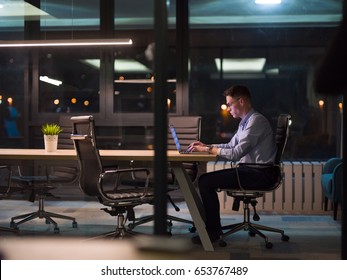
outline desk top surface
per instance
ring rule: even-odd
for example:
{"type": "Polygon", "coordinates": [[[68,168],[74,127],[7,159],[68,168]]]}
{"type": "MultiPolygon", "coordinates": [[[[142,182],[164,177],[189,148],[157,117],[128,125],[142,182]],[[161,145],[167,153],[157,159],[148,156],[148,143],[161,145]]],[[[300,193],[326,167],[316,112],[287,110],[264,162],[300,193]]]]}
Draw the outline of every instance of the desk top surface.
{"type": "MultiPolygon", "coordinates": [[[[72,160],[77,159],[75,150],[58,150],[55,152],[47,152],[43,149],[0,149],[0,159],[5,159],[12,160],[10,159],[21,160],[72,160]]],[[[100,154],[103,159],[108,160],[123,160],[152,161],[154,158],[154,150],[99,150],[100,154]]],[[[168,161],[201,161],[199,162],[213,161],[216,159],[216,155],[206,154],[181,154],[176,151],[170,150],[167,153],[168,161]]]]}

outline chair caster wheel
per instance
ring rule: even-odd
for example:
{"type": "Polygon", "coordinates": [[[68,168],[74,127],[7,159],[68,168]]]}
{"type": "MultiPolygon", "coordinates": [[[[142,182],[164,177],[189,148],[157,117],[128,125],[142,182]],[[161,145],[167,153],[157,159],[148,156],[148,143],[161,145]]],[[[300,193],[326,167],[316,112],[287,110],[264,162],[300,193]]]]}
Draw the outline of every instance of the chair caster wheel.
{"type": "Polygon", "coordinates": [[[265,246],[267,249],[271,249],[273,246],[274,245],[270,242],[266,242],[265,246]]]}
{"type": "Polygon", "coordinates": [[[55,234],[59,234],[60,232],[59,228],[57,226],[55,229],[54,227],[54,232],[55,234]]]}
{"type": "Polygon", "coordinates": [[[77,222],[75,220],[72,224],[73,229],[74,228],[77,228],[78,226],[77,222]]]}
{"type": "Polygon", "coordinates": [[[128,225],[128,230],[130,230],[130,231],[134,229],[134,225],[131,223],[129,224],[128,225]]]}
{"type": "Polygon", "coordinates": [[[196,227],[194,226],[190,228],[189,229],[190,234],[191,233],[195,233],[196,231],[196,227]]]}
{"type": "Polygon", "coordinates": [[[285,235],[282,235],[281,240],[284,241],[288,241],[289,240],[289,236],[285,235]]]}
{"type": "Polygon", "coordinates": [[[219,246],[222,247],[226,247],[227,245],[227,243],[222,239],[220,239],[219,242],[219,246]]]}
{"type": "Polygon", "coordinates": [[[18,228],[15,222],[13,221],[10,222],[10,227],[14,229],[18,229],[18,228]]]}
{"type": "Polygon", "coordinates": [[[254,237],[256,234],[252,231],[250,231],[248,232],[249,236],[254,237]]]}
{"type": "Polygon", "coordinates": [[[45,222],[46,224],[50,224],[50,223],[48,219],[46,219],[45,222]]]}

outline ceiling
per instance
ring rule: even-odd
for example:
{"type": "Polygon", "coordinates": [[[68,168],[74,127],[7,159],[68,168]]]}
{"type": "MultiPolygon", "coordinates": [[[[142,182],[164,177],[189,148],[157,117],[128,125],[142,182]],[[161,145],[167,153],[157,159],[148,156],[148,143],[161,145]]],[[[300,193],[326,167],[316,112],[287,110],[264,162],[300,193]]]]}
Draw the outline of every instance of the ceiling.
{"type": "MultiPolygon", "coordinates": [[[[279,25],[336,25],[341,19],[342,4],[343,0],[284,0],[278,5],[256,5],[253,0],[189,0],[190,28],[217,28],[235,26],[244,26],[264,24],[279,25]]],[[[41,24],[48,28],[61,29],[73,27],[87,29],[97,29],[99,25],[99,0],[41,0],[41,10],[28,4],[23,0],[0,0],[0,29],[19,28],[24,25],[24,17],[31,19],[41,18],[41,24]]],[[[153,0],[115,0],[115,24],[119,29],[138,28],[151,28],[153,24],[153,17],[154,11],[153,0]]],[[[176,0],[167,0],[169,25],[174,28],[176,11],[176,0]]]]}

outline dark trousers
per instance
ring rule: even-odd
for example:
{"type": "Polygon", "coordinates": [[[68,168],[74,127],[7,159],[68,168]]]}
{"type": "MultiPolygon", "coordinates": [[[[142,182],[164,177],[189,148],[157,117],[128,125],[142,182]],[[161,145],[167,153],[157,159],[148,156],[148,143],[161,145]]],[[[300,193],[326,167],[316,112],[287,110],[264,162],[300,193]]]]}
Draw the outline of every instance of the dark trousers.
{"type": "MultiPolygon", "coordinates": [[[[236,168],[231,168],[207,173],[200,176],[198,181],[198,185],[205,212],[205,222],[207,231],[211,234],[221,234],[220,207],[218,198],[217,189],[221,189],[240,190],[239,184],[236,172],[236,168]]],[[[269,189],[276,183],[276,171],[272,168],[266,168],[261,170],[244,166],[238,167],[238,172],[240,183],[243,189],[269,189]]]]}

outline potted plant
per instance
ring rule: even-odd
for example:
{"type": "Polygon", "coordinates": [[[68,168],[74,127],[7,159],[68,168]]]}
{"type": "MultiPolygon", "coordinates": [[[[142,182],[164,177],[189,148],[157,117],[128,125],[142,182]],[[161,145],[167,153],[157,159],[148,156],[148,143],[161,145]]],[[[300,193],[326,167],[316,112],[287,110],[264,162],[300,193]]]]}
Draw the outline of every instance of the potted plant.
{"type": "Polygon", "coordinates": [[[45,150],[48,152],[55,152],[57,149],[58,139],[58,135],[63,131],[61,127],[57,124],[53,123],[47,123],[43,125],[42,124],[41,130],[44,135],[44,140],[45,150]]]}

